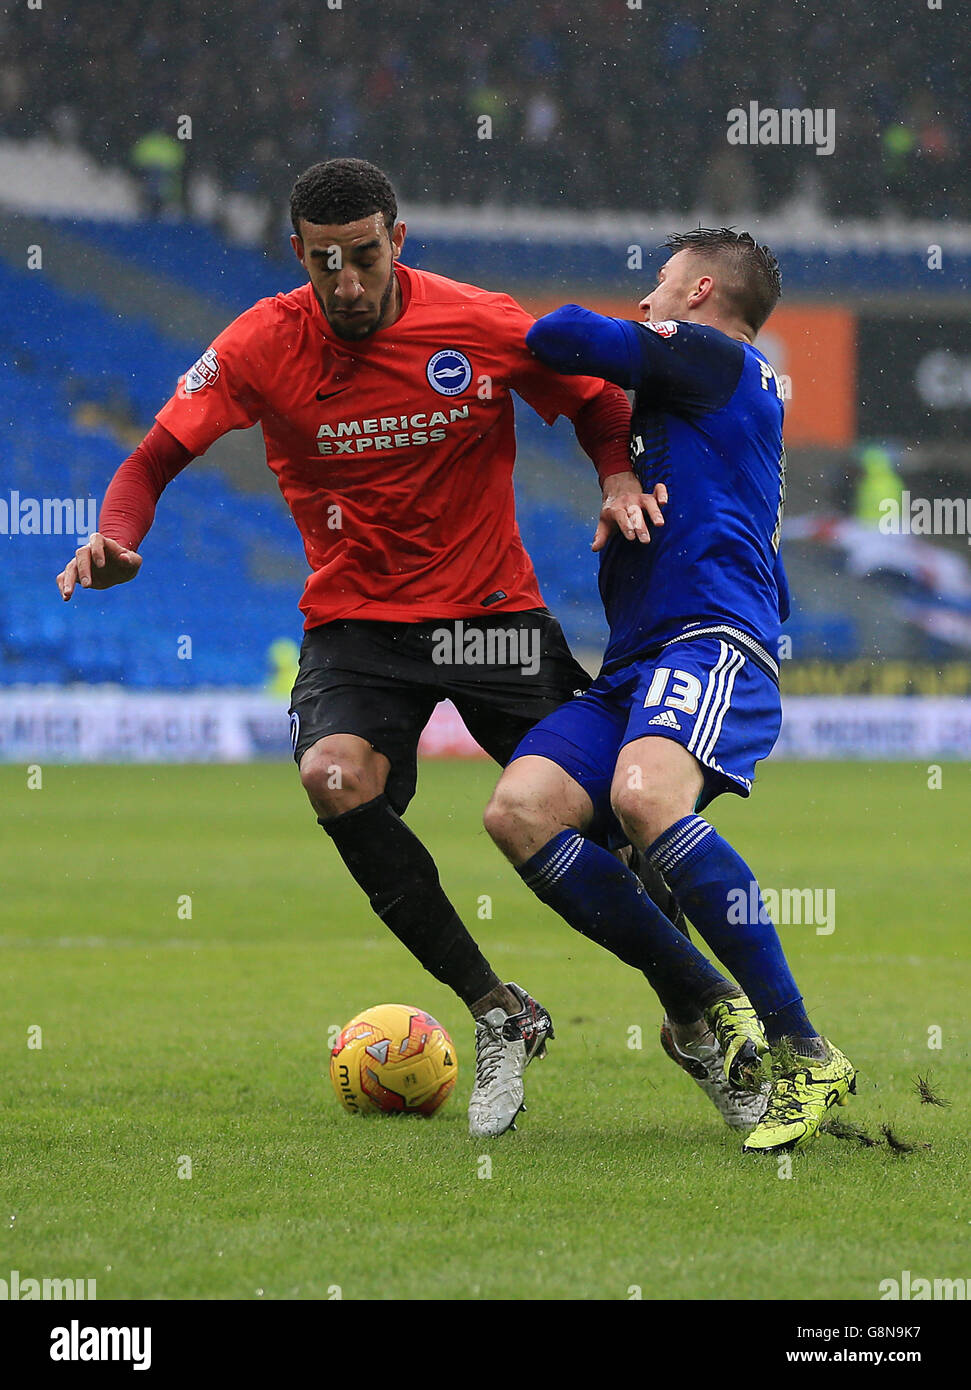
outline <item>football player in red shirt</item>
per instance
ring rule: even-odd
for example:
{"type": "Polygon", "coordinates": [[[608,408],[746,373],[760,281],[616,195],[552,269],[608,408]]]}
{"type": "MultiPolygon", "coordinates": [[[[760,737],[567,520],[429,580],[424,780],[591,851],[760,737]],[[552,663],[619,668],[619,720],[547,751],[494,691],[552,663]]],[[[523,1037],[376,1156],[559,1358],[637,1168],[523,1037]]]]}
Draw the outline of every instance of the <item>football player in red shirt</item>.
{"type": "Polygon", "coordinates": [[[549,1014],[524,990],[497,977],[445,896],[432,857],[401,818],[415,790],[417,740],[437,701],[451,697],[475,738],[503,766],[528,728],[590,684],[544,603],[516,526],[512,480],[515,451],[513,389],[549,423],[566,414],[605,485],[604,522],[636,542],[650,539],[644,516],[662,524],[654,495],[631,507],[628,468],[629,405],[623,391],[598,379],[562,376],[539,363],[525,347],[531,318],[513,299],[401,265],[405,233],[389,180],[365,160],[337,159],[307,169],[292,193],[293,248],[310,281],[291,293],[262,300],[235,320],[188,371],[145,439],[115,475],[104,498],[99,527],[57,578],[65,601],[78,584],[99,590],[134,578],[142,561],[137,552],[166,483],[228,430],[262,424],[267,458],[302,536],[310,570],[301,602],[306,629],[290,712],[294,755],[314,812],[376,913],[424,966],[462,998],[476,1018],[476,1079],[468,1114],[473,1135],[502,1134],[522,1109],[524,1067],[553,1034],[549,1014]],[[609,482],[622,473],[628,481],[625,507],[614,507],[609,482]]]}

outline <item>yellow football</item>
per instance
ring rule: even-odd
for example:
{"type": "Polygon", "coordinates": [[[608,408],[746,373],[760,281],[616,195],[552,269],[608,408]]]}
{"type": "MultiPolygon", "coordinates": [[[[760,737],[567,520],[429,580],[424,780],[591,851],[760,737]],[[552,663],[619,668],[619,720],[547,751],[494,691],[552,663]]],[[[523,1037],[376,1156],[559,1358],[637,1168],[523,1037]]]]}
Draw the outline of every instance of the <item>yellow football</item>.
{"type": "Polygon", "coordinates": [[[372,1007],[356,1015],[342,1030],[331,1052],[330,1077],[341,1105],[353,1113],[385,1112],[430,1115],[440,1108],[455,1086],[458,1070],[455,1048],[446,1029],[425,1011],[401,1004],[385,1004],[372,1007]]]}

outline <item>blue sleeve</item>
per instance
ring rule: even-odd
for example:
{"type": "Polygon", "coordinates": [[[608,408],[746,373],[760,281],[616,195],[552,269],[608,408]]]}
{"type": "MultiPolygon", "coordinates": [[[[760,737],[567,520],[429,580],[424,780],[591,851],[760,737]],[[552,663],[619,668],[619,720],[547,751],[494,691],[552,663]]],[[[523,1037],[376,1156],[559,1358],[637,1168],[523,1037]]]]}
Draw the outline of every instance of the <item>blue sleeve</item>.
{"type": "Polygon", "coordinates": [[[642,391],[652,404],[677,414],[705,414],[722,409],[737,389],[745,364],[745,352],[741,342],[708,325],[671,321],[650,324],[628,323],[626,327],[633,341],[632,351],[639,351],[640,371],[635,390],[642,391]]]}
{"type": "Polygon", "coordinates": [[[654,406],[676,413],[705,414],[723,408],[737,388],[746,361],[742,344],[710,326],[685,322],[645,324],[603,316],[571,303],[536,321],[527,336],[527,346],[543,363],[563,373],[598,376],[647,396],[654,406]]]}
{"type": "Polygon", "coordinates": [[[547,366],[560,373],[596,376],[613,382],[626,389],[632,389],[636,360],[632,358],[630,342],[624,330],[624,321],[607,317],[573,304],[568,304],[537,320],[527,334],[526,343],[531,352],[547,366]]]}

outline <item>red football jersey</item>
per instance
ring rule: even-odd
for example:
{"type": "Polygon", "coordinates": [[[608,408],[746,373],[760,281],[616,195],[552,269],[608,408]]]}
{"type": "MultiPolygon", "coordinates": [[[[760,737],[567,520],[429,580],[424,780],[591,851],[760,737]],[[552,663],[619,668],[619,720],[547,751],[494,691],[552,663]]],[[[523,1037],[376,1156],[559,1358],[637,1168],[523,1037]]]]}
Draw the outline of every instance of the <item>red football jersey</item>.
{"type": "Polygon", "coordinates": [[[201,454],[226,431],[261,423],[268,461],[300,530],[311,571],[300,603],[308,628],[343,617],[403,621],[472,616],[490,610],[518,611],[543,604],[536,578],[516,527],[512,479],[515,451],[513,389],[550,424],[561,413],[571,418],[604,388],[601,379],[561,376],[536,361],[524,344],[533,318],[511,298],[398,264],[403,306],[399,320],[360,342],[345,341],[332,332],[310,284],[259,302],[230,324],[179,382],[176,393],[155,418],[193,454],[201,454]]]}

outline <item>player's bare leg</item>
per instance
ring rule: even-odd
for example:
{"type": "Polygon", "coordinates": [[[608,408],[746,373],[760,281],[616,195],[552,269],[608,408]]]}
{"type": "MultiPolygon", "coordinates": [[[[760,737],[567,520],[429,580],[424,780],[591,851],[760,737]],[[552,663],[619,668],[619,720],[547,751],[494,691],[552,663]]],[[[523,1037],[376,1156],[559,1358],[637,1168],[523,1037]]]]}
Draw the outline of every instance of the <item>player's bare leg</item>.
{"type": "Polygon", "coordinates": [[[498,847],[517,868],[527,861],[557,834],[569,828],[584,833],[589,828],[593,815],[592,801],[582,787],[561,768],[547,758],[527,755],[515,760],[506,768],[485,810],[483,819],[486,830],[498,847]]]}
{"type": "Polygon", "coordinates": [[[301,782],[320,821],[329,820],[370,801],[384,792],[390,767],[389,760],[362,738],[349,734],[337,734],[319,740],[308,749],[301,759],[299,767],[301,782]]]}
{"type": "Polygon", "coordinates": [[[332,839],[346,866],[368,897],[374,911],[432,975],[450,986],[464,1001],[476,1020],[477,1077],[470,1107],[470,1128],[478,1137],[493,1137],[512,1127],[522,1107],[522,1071],[531,1058],[544,1052],[546,1038],[554,1035],[548,1013],[519,986],[502,982],[490,967],[444,893],[432,858],[384,796],[391,763],[359,735],[337,734],[318,740],[304,753],[299,766],[301,780],[322,827],[332,839]]]}
{"type": "MultiPolygon", "coordinates": [[[[564,829],[588,830],[594,811],[588,795],[565,771],[546,758],[526,754],[509,765],[494,793],[485,812],[485,825],[496,844],[517,867],[564,829]]],[[[687,933],[676,900],[657,871],[652,868],[635,846],[627,844],[616,851],[617,858],[641,879],[650,897],[678,929],[687,933]]]]}

